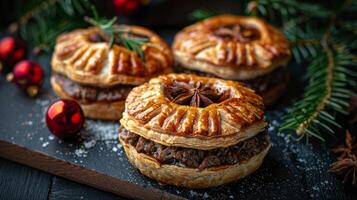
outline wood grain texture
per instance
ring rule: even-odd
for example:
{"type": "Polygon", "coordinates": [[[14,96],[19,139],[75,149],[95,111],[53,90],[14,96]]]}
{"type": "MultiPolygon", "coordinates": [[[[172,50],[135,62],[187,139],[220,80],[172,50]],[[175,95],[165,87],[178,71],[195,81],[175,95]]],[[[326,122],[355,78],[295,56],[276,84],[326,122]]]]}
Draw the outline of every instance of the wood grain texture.
{"type": "Polygon", "coordinates": [[[11,199],[15,200],[19,199],[36,200],[46,200],[49,194],[49,190],[51,183],[51,179],[52,175],[15,163],[9,161],[4,159],[0,159],[0,199],[11,199]]]}
{"type": "Polygon", "coordinates": [[[125,198],[117,196],[113,194],[109,193],[90,187],[70,181],[59,177],[54,176],[53,179],[51,189],[48,200],[65,200],[69,199],[74,200],[84,200],[82,199],[91,200],[106,200],[110,199],[117,200],[124,200],[125,198]]]}
{"type": "Polygon", "coordinates": [[[153,200],[160,199],[181,199],[178,196],[167,194],[161,191],[148,188],[142,188],[128,182],[103,174],[99,173],[94,170],[84,168],[74,164],[54,158],[42,153],[33,151],[16,145],[0,141],[0,155],[5,158],[48,172],[77,182],[85,184],[129,198],[153,200]]]}
{"type": "Polygon", "coordinates": [[[117,200],[124,200],[125,198],[84,185],[55,176],[24,165],[21,165],[12,161],[0,158],[0,199],[35,199],[64,200],[68,199],[75,200],[106,200],[110,199],[117,200]],[[33,177],[24,186],[24,181],[29,180],[27,177],[33,177]],[[49,183],[44,185],[44,180],[49,183]],[[48,177],[50,177],[50,182],[48,182],[48,177]],[[40,185],[40,187],[36,186],[40,185]]]}

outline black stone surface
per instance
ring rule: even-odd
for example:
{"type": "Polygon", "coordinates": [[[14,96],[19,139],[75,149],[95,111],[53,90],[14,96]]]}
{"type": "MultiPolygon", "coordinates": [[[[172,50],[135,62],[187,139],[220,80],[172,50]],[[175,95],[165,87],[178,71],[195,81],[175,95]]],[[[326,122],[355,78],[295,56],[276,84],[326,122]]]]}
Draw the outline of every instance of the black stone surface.
{"type": "MultiPolygon", "coordinates": [[[[217,199],[234,199],[238,198],[251,199],[265,197],[271,199],[306,199],[310,198],[327,199],[355,199],[357,194],[351,190],[344,188],[336,178],[326,172],[333,159],[326,147],[307,145],[290,141],[285,137],[277,135],[277,129],[285,108],[291,101],[292,97],[296,97],[300,93],[296,89],[299,84],[299,73],[295,73],[289,91],[275,107],[267,108],[267,118],[271,125],[269,130],[273,146],[260,169],[250,176],[236,183],[225,186],[203,190],[193,190],[161,185],[141,175],[128,161],[121,146],[117,144],[116,133],[118,126],[116,122],[99,122],[87,120],[87,127],[82,131],[83,143],[67,143],[52,137],[44,122],[44,114],[49,103],[56,99],[51,90],[48,79],[49,75],[49,56],[38,59],[47,72],[47,78],[41,94],[35,99],[28,98],[24,95],[11,84],[5,81],[4,77],[0,77],[0,105],[2,116],[0,122],[0,140],[7,141],[37,151],[45,153],[53,157],[64,160],[83,167],[93,169],[97,171],[117,178],[126,180],[142,187],[150,187],[190,199],[202,198],[217,199]]],[[[174,31],[162,31],[161,35],[165,35],[170,42],[174,31]]],[[[292,72],[297,68],[292,67],[292,72]]]]}
{"type": "MultiPolygon", "coordinates": [[[[56,99],[49,85],[50,67],[50,55],[45,55],[35,60],[41,63],[46,72],[47,78],[40,95],[34,99],[29,98],[24,95],[11,84],[5,81],[4,77],[0,75],[0,140],[10,142],[32,150],[42,152],[56,158],[118,178],[126,180],[144,188],[153,188],[189,199],[357,199],[357,190],[342,185],[340,180],[326,171],[335,158],[329,152],[330,146],[312,145],[307,145],[290,140],[286,137],[277,134],[282,115],[287,112],[286,108],[291,105],[292,100],[300,95],[302,90],[301,76],[303,67],[294,65],[289,67],[293,75],[289,90],[275,106],[267,108],[267,119],[270,123],[269,133],[273,144],[272,148],[259,170],[238,182],[220,187],[202,190],[194,190],[161,185],[141,175],[128,161],[121,147],[117,142],[116,133],[118,126],[116,122],[102,122],[87,120],[86,127],[82,132],[83,141],[75,144],[64,142],[51,136],[44,122],[44,114],[50,102],[56,99]]],[[[111,199],[116,197],[110,194],[87,188],[80,189],[80,185],[53,176],[50,184],[51,175],[36,171],[24,175],[20,173],[10,174],[12,168],[18,168],[17,172],[26,167],[12,163],[1,164],[8,161],[0,160],[0,199],[9,199],[9,196],[15,195],[16,199],[85,199],[95,195],[99,199],[111,199]],[[14,188],[22,188],[22,193],[14,190],[14,188]],[[42,186],[43,190],[37,189],[42,186]]],[[[180,27],[164,30],[155,26],[151,26],[170,43],[174,34],[180,27]]],[[[172,26],[170,18],[166,16],[163,23],[167,28],[172,26]]],[[[188,22],[176,16],[177,24],[184,24],[188,22]]],[[[172,6],[166,12],[176,15],[174,11],[176,7],[172,6]]],[[[162,17],[157,17],[143,24],[149,24],[162,17]]]]}

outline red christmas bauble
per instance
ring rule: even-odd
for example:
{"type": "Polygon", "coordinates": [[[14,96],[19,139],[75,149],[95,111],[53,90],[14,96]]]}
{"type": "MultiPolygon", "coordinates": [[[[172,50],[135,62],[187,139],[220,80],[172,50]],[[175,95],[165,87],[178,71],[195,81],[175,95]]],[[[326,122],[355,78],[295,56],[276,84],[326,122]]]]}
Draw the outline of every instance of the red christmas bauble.
{"type": "Polygon", "coordinates": [[[25,59],[27,53],[26,50],[26,46],[21,40],[14,37],[9,36],[4,38],[0,40],[0,60],[2,64],[2,67],[7,67],[10,69],[18,62],[24,59],[25,59]]]}
{"type": "Polygon", "coordinates": [[[143,0],[114,0],[112,1],[114,9],[114,10],[117,15],[122,15],[129,16],[133,14],[143,3],[143,0]]]}
{"type": "Polygon", "coordinates": [[[37,63],[30,60],[25,60],[16,64],[16,65],[13,70],[11,79],[20,89],[25,91],[28,95],[32,97],[37,95],[43,83],[44,77],[44,73],[40,65],[37,63]]]}
{"type": "Polygon", "coordinates": [[[67,99],[60,99],[51,104],[48,109],[46,115],[46,122],[47,126],[51,133],[61,139],[67,139],[74,138],[83,126],[85,119],[83,112],[80,106],[76,101],[67,99]]]}

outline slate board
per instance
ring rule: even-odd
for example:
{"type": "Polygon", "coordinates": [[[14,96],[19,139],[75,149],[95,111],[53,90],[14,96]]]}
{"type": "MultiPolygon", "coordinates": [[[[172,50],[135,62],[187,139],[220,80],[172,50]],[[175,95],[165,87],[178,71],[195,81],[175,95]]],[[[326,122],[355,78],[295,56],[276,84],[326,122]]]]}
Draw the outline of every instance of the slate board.
{"type": "MultiPolygon", "coordinates": [[[[67,143],[51,136],[44,122],[44,114],[50,102],[56,99],[49,85],[49,55],[37,59],[46,70],[47,78],[41,94],[35,99],[28,98],[16,89],[14,85],[6,82],[4,77],[0,76],[0,156],[77,182],[85,184],[129,198],[144,199],[195,199],[199,198],[210,199],[307,199],[315,198],[320,199],[357,199],[356,191],[348,187],[344,187],[336,177],[327,173],[328,166],[333,162],[334,158],[329,152],[328,147],[307,145],[290,141],[285,136],[278,136],[277,131],[282,116],[286,111],[286,107],[291,104],[292,99],[301,94],[301,68],[295,65],[291,68],[293,76],[288,93],[280,100],[276,106],[267,109],[267,119],[270,123],[269,132],[273,146],[260,169],[253,174],[236,183],[209,189],[194,190],[162,185],[141,175],[135,168],[131,166],[117,140],[117,130],[119,126],[117,122],[104,122],[87,120],[85,128],[81,132],[83,141],[76,143],[67,143]]],[[[176,30],[159,30],[160,34],[170,43],[176,30]]]]}

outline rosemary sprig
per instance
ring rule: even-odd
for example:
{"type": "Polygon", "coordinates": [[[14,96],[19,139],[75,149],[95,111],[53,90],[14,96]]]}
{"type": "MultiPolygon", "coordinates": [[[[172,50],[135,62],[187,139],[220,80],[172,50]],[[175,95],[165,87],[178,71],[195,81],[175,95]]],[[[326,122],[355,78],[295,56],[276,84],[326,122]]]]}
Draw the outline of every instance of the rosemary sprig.
{"type": "Polygon", "coordinates": [[[111,19],[100,18],[97,13],[95,9],[92,8],[94,16],[94,18],[86,17],[84,18],[86,22],[87,22],[92,25],[99,27],[110,39],[109,40],[109,45],[111,49],[115,43],[123,45],[128,49],[135,52],[143,59],[145,58],[144,53],[141,47],[150,40],[146,38],[130,37],[131,32],[115,25],[116,21],[117,21],[117,17],[114,17],[111,19]]]}
{"type": "Polygon", "coordinates": [[[191,14],[190,12],[189,18],[192,20],[196,20],[194,21],[201,20],[202,20],[221,14],[215,11],[209,10],[204,8],[202,9],[198,9],[194,10],[191,14]]]}
{"type": "Polygon", "coordinates": [[[128,37],[121,35],[118,37],[120,38],[119,41],[121,41],[126,48],[135,52],[139,54],[140,57],[144,59],[145,57],[143,50],[141,49],[142,45],[143,45],[148,42],[148,39],[146,38],[138,38],[128,37]]]}

